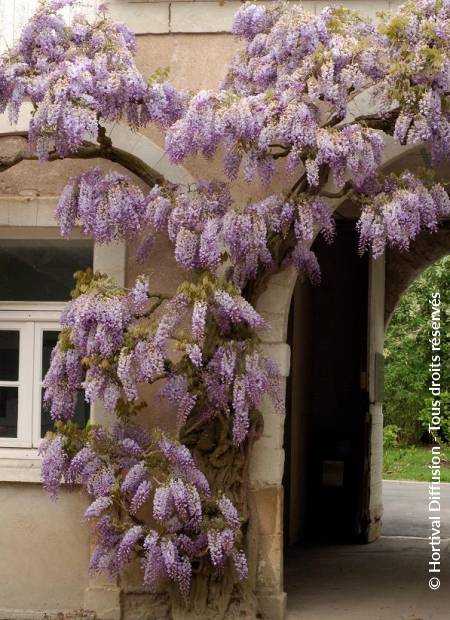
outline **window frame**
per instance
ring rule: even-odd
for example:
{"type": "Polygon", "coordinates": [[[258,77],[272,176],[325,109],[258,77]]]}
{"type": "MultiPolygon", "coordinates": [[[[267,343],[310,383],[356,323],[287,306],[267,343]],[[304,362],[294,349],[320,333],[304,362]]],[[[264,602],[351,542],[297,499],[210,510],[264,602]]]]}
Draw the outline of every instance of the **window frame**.
{"type": "MultiPolygon", "coordinates": [[[[20,338],[20,346],[24,342],[19,354],[19,367],[23,358],[24,368],[21,382],[22,388],[18,395],[18,403],[17,438],[0,437],[0,464],[10,459],[39,459],[38,449],[41,439],[40,434],[41,412],[37,400],[41,392],[40,377],[42,366],[42,350],[35,349],[39,331],[42,338],[42,329],[61,330],[60,318],[62,311],[70,300],[64,301],[0,301],[0,330],[3,324],[27,326],[26,339],[20,338]],[[26,355],[27,346],[32,355],[26,355]]],[[[19,223],[11,222],[10,214],[8,224],[1,221],[2,212],[0,209],[0,244],[2,239],[32,239],[50,241],[61,238],[59,228],[53,218],[56,201],[45,199],[32,207],[37,211],[36,225],[30,225],[30,220],[24,217],[19,223]],[[38,216],[42,211],[42,217],[38,216]]],[[[93,268],[98,261],[99,246],[93,242],[93,268]]],[[[77,229],[72,236],[73,240],[84,238],[77,229]]],[[[1,386],[6,382],[0,382],[1,386]]]]}
{"type": "Polygon", "coordinates": [[[10,438],[0,437],[0,456],[10,456],[3,451],[11,448],[26,449],[36,455],[41,439],[40,435],[41,423],[41,397],[42,383],[41,379],[42,365],[42,338],[44,330],[55,331],[61,331],[60,315],[67,302],[0,302],[0,330],[20,330],[19,357],[19,378],[17,382],[0,382],[0,385],[18,383],[18,427],[17,438],[10,438]]]}
{"type": "MultiPolygon", "coordinates": [[[[54,217],[58,198],[54,196],[42,196],[29,199],[13,196],[0,196],[0,239],[21,239],[25,238],[50,239],[60,238],[59,226],[54,217]]],[[[0,481],[11,482],[40,483],[40,476],[41,459],[36,448],[16,447],[0,447],[0,481]]],[[[93,252],[93,268],[109,274],[120,285],[125,285],[127,262],[127,245],[124,240],[105,244],[94,243],[93,252]]],[[[41,312],[41,320],[46,321],[54,317],[47,312],[55,312],[58,320],[63,304],[56,302],[2,302],[4,311],[3,316],[13,321],[15,316],[6,313],[12,313],[19,303],[23,304],[22,310],[41,312]]],[[[91,406],[91,419],[96,421],[103,419],[104,413],[102,405],[95,401],[91,406]]],[[[83,236],[77,228],[73,233],[74,238],[83,236]]]]}
{"type": "Polygon", "coordinates": [[[33,408],[33,399],[31,390],[29,389],[32,384],[33,378],[33,357],[26,354],[27,348],[32,344],[32,340],[34,336],[34,325],[28,320],[19,321],[17,316],[13,319],[4,321],[0,319],[0,331],[19,331],[19,339],[18,377],[16,381],[0,381],[0,387],[17,387],[18,397],[17,422],[17,437],[0,437],[0,447],[7,448],[31,448],[31,416],[33,408]]]}

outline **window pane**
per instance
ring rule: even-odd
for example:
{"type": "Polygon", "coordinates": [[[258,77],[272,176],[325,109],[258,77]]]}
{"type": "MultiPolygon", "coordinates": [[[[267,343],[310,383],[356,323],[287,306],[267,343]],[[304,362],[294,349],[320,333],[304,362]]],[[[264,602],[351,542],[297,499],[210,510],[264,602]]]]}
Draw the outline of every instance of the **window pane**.
{"type": "Polygon", "coordinates": [[[5,438],[13,438],[17,437],[18,402],[18,388],[14,387],[0,387],[0,437],[5,438]]]}
{"type": "Polygon", "coordinates": [[[42,374],[41,379],[43,380],[50,366],[51,353],[56,344],[58,339],[59,331],[43,331],[43,339],[42,362],[42,374]]]}
{"type": "Polygon", "coordinates": [[[29,239],[0,239],[0,301],[63,301],[70,298],[70,292],[74,287],[73,274],[79,270],[93,266],[93,241],[83,239],[75,240],[47,239],[43,240],[29,239]]]}
{"type": "MultiPolygon", "coordinates": [[[[42,368],[42,380],[49,369],[51,353],[57,341],[59,332],[47,330],[43,332],[42,368]]],[[[83,390],[79,390],[78,395],[74,419],[73,419],[82,429],[89,419],[90,409],[90,404],[85,402],[83,390]]],[[[43,437],[47,431],[53,430],[54,425],[47,407],[42,400],[41,407],[41,436],[43,437]]]]}
{"type": "Polygon", "coordinates": [[[19,363],[19,343],[20,335],[19,331],[0,330],[0,381],[18,381],[19,363]]]}

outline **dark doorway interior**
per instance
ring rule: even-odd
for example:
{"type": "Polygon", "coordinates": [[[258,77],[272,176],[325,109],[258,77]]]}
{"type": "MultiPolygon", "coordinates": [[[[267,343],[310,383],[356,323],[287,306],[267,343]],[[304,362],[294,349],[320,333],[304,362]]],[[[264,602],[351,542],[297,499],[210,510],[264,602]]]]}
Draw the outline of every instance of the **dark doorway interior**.
{"type": "Polygon", "coordinates": [[[289,330],[292,349],[292,364],[288,394],[288,413],[285,428],[286,463],[285,472],[285,543],[291,545],[306,540],[360,540],[364,530],[366,460],[368,441],[368,398],[366,390],[368,259],[358,255],[354,222],[339,222],[336,240],[331,246],[318,239],[314,245],[322,272],[322,283],[318,287],[302,281],[297,284],[292,304],[289,330]]]}

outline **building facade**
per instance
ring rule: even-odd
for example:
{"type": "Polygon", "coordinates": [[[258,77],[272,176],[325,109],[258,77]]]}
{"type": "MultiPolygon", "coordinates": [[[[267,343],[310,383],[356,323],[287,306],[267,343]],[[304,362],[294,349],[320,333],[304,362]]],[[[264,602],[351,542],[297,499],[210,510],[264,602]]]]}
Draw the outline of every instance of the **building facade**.
{"type": "MultiPolygon", "coordinates": [[[[90,543],[88,528],[80,522],[88,500],[79,489],[63,489],[58,502],[51,502],[39,484],[40,461],[36,450],[47,421],[41,411],[41,380],[58,327],[59,311],[70,287],[69,274],[90,264],[113,275],[122,284],[130,283],[141,269],[135,263],[133,245],[92,246],[80,237],[61,244],[54,216],[55,204],[67,179],[95,164],[105,169],[121,169],[119,162],[70,160],[50,163],[24,161],[0,175],[0,331],[4,334],[5,349],[0,355],[10,362],[0,366],[0,401],[6,414],[0,421],[0,518],[0,618],[35,618],[47,614],[87,609],[108,620],[168,617],[164,598],[152,597],[141,588],[138,569],[132,567],[116,584],[105,578],[88,578],[87,570],[90,543]]],[[[170,78],[176,87],[194,90],[213,88],[221,81],[227,61],[238,47],[230,32],[232,17],[241,4],[234,1],[138,1],[114,0],[110,2],[111,16],[126,23],[138,36],[138,63],[144,75],[151,75],[157,67],[170,67],[170,78]]],[[[285,418],[265,406],[263,435],[254,448],[250,463],[251,519],[248,540],[251,585],[258,598],[261,614],[268,620],[282,620],[287,600],[283,589],[283,524],[288,523],[290,539],[301,537],[302,504],[307,494],[302,476],[303,440],[289,443],[288,478],[289,516],[287,520],[283,507],[285,463],[285,418]]],[[[365,331],[366,373],[364,387],[368,395],[365,433],[363,507],[358,513],[360,535],[368,541],[379,536],[382,511],[381,486],[382,464],[382,399],[379,389],[385,315],[385,264],[381,260],[366,266],[365,331]]],[[[290,269],[272,276],[256,307],[273,327],[263,334],[264,350],[277,361],[287,385],[292,358],[299,376],[308,360],[302,357],[302,325],[288,327],[293,295],[300,315],[308,293],[297,286],[297,275],[290,269]]],[[[163,137],[153,126],[136,134],[117,123],[107,128],[114,146],[140,160],[169,181],[184,182],[221,175],[220,162],[189,159],[183,168],[170,165],[164,151],[163,137]]],[[[169,244],[161,238],[147,264],[155,289],[172,294],[185,276],[175,264],[169,244]]],[[[36,5],[36,0],[0,0],[0,27],[3,46],[11,44],[36,5]]],[[[25,108],[17,126],[10,126],[5,116],[0,118],[0,158],[23,149],[29,111],[25,108]]],[[[429,258],[419,251],[415,267],[404,265],[400,275],[393,258],[387,272],[393,283],[386,291],[390,313],[410,274],[421,269],[429,258]]],[[[386,0],[348,0],[346,4],[376,19],[376,11],[393,9],[399,3],[386,0]]],[[[404,152],[393,146],[385,165],[417,165],[415,152],[404,152]]],[[[159,405],[148,413],[149,424],[170,427],[170,412],[159,405]]],[[[233,191],[243,200],[262,190],[238,180],[233,191]]],[[[302,415],[289,429],[289,436],[302,436],[302,415]]],[[[321,10],[327,2],[306,1],[302,4],[310,11],[321,10]]],[[[93,421],[103,419],[105,414],[95,405],[91,413],[93,421]]],[[[448,232],[441,237],[441,255],[447,251],[448,232]]],[[[297,381],[297,395],[287,403],[304,401],[297,381]]],[[[155,394],[148,387],[147,401],[155,400],[155,394]]],[[[339,461],[338,457],[323,456],[324,462],[339,461]]],[[[80,404],[79,416],[87,415],[80,404]]]]}

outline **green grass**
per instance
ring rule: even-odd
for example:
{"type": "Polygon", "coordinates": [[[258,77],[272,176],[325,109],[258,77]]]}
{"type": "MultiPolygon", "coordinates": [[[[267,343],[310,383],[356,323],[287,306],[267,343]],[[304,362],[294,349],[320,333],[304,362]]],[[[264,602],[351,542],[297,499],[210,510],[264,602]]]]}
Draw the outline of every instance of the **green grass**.
{"type": "MultiPolygon", "coordinates": [[[[431,446],[421,446],[415,447],[410,447],[384,448],[384,463],[383,478],[389,480],[404,480],[429,481],[431,476],[428,466],[431,460],[431,446]]],[[[441,482],[450,482],[450,446],[441,449],[441,482]]]]}

